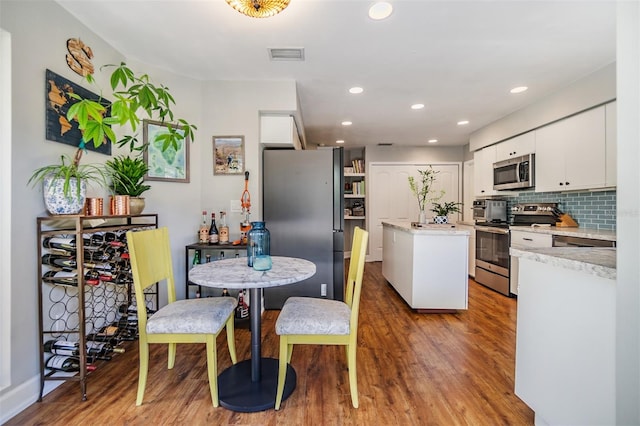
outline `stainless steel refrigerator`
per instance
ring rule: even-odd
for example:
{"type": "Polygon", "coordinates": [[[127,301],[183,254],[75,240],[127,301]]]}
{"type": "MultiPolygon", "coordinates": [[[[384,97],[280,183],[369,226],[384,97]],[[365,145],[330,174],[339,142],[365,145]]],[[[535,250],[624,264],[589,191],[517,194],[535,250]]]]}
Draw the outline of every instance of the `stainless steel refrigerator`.
{"type": "Polygon", "coordinates": [[[280,309],[289,296],[325,297],[330,299],[343,300],[344,286],[344,245],[343,148],[314,150],[263,150],[263,218],[270,233],[270,250],[272,256],[290,256],[304,258],[316,263],[317,273],[307,280],[295,284],[264,289],[265,309],[280,309]]]}

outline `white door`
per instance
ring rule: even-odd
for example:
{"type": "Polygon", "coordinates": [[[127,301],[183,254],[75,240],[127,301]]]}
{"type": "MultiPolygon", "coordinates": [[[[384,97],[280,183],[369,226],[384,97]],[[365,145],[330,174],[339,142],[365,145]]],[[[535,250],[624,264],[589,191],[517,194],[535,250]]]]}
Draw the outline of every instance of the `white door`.
{"type": "MultiPolygon", "coordinates": [[[[382,221],[396,221],[409,222],[418,220],[419,210],[417,200],[409,188],[408,177],[413,175],[417,180],[419,176],[418,170],[423,170],[429,165],[425,164],[371,164],[369,170],[369,183],[368,188],[369,210],[367,214],[370,218],[368,226],[369,230],[369,245],[370,251],[368,261],[382,261],[382,221]]],[[[432,164],[433,169],[438,172],[434,188],[438,193],[441,189],[446,192],[440,202],[451,201],[460,202],[460,172],[461,164],[432,164]]],[[[426,206],[427,218],[433,217],[433,213],[429,211],[431,206],[426,206]]],[[[459,219],[456,213],[449,217],[450,221],[455,222],[459,219]]]]}

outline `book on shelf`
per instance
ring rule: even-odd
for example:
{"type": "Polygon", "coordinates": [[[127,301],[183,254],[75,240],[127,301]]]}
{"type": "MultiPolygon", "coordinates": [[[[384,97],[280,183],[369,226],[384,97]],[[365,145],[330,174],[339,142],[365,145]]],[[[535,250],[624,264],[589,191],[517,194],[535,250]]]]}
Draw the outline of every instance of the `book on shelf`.
{"type": "Polygon", "coordinates": [[[355,195],[365,195],[365,182],[363,181],[355,181],[351,183],[352,188],[352,192],[351,193],[355,195]]]}
{"type": "Polygon", "coordinates": [[[353,159],[352,162],[353,173],[364,173],[364,163],[362,159],[353,159]]]}

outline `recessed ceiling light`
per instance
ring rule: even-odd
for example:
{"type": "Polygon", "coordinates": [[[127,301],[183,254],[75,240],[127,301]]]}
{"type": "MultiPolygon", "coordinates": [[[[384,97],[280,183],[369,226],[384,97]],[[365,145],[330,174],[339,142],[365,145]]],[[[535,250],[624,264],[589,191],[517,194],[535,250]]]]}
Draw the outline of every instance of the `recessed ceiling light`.
{"type": "Polygon", "coordinates": [[[439,141],[436,139],[430,139],[429,138],[428,143],[436,143],[439,141]]]}
{"type": "Polygon", "coordinates": [[[339,144],[344,144],[345,141],[343,140],[336,140],[336,143],[339,144]]]}
{"type": "Polygon", "coordinates": [[[467,120],[463,120],[458,122],[457,121],[457,125],[465,125],[469,124],[469,121],[467,120]]]}
{"type": "Polygon", "coordinates": [[[380,20],[385,19],[391,15],[393,8],[391,4],[387,2],[381,1],[375,3],[369,10],[369,18],[376,20],[380,20]]]}
{"type": "Polygon", "coordinates": [[[353,124],[351,121],[343,121],[341,124],[344,126],[349,126],[353,124]]]}
{"type": "Polygon", "coordinates": [[[411,105],[411,109],[418,110],[418,109],[422,109],[426,106],[424,104],[419,103],[411,105]]]}
{"type": "Polygon", "coordinates": [[[518,86],[520,87],[516,87],[510,90],[510,93],[516,94],[517,93],[521,93],[529,89],[528,88],[527,86],[518,86]]]}
{"type": "Polygon", "coordinates": [[[349,92],[353,94],[359,94],[363,92],[365,90],[361,87],[353,87],[349,89],[349,92]]]}

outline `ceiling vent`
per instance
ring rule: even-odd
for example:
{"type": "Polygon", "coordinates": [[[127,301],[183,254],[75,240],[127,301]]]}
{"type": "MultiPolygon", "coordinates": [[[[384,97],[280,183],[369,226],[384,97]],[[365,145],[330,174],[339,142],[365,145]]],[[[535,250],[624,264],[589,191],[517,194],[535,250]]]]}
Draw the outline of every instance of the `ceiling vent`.
{"type": "Polygon", "coordinates": [[[394,144],[390,143],[379,143],[376,145],[381,146],[391,146],[394,144]]]}
{"type": "Polygon", "coordinates": [[[304,61],[304,48],[268,48],[270,60],[275,61],[304,61]]]}

